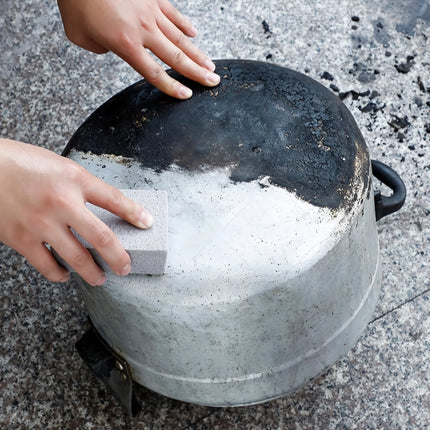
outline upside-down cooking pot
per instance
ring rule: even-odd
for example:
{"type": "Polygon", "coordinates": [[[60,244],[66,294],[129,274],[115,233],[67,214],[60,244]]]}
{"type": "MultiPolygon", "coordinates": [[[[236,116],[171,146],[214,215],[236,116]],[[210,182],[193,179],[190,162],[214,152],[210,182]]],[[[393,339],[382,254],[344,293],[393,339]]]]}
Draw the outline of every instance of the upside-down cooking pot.
{"type": "Polygon", "coordinates": [[[94,329],[77,345],[81,354],[129,408],[133,381],[164,395],[184,401],[213,406],[247,405],[279,397],[300,387],[344,355],[362,334],[374,311],[382,273],[375,220],[400,208],[405,198],[405,187],[396,173],[382,163],[371,162],[366,144],[350,112],[333,93],[311,78],[285,68],[261,62],[225,60],[215,62],[222,81],[216,88],[206,88],[169,72],[194,90],[194,96],[185,102],[169,98],[143,80],[124,90],[97,109],[76,132],[63,153],[117,188],[162,189],[169,194],[169,248],[166,273],[160,276],[129,275],[123,278],[109,273],[104,287],[93,287],[76,276],[94,329]],[[372,167],[375,175],[395,191],[390,198],[373,193],[372,167]]]}

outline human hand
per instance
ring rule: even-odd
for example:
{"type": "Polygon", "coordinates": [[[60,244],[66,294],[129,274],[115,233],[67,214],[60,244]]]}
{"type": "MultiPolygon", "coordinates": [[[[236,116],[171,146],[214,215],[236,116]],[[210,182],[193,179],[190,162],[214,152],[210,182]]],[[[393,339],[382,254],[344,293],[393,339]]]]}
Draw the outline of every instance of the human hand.
{"type": "Polygon", "coordinates": [[[161,66],[148,53],[147,48],[165,63],[185,76],[204,85],[211,86],[218,85],[220,78],[214,72],[215,66],[204,53],[194,46],[188,37],[194,37],[197,33],[187,18],[183,15],[166,0],[58,0],[58,3],[67,37],[75,44],[95,53],[113,52],[128,63],[149,82],[168,95],[181,99],[188,99],[192,94],[191,90],[169,76],[161,66]]]}
{"type": "Polygon", "coordinates": [[[126,198],[120,191],[97,178],[73,161],[39,147],[5,139],[0,139],[0,240],[20,253],[43,275],[50,280],[64,282],[69,278],[69,272],[57,263],[45,244],[49,244],[66,261],[91,285],[102,285],[106,279],[102,270],[93,260],[90,254],[75,237],[69,228],[72,228],[93,245],[117,275],[127,275],[131,268],[130,258],[112,231],[99,219],[87,209],[85,203],[88,202],[108,210],[140,228],[149,228],[152,224],[152,216],[136,203],[126,198]]]}

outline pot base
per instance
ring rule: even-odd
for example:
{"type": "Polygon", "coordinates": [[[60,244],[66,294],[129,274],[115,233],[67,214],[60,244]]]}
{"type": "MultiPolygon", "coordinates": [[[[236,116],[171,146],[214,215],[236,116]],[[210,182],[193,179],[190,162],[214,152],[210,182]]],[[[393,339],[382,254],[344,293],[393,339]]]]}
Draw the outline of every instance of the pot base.
{"type": "Polygon", "coordinates": [[[317,377],[341,358],[352,348],[364,331],[373,314],[379,294],[381,279],[381,270],[380,257],[378,252],[377,268],[365,296],[354,314],[331,336],[320,347],[281,365],[281,366],[258,373],[235,378],[215,379],[180,378],[176,376],[157,372],[137,362],[129,361],[130,367],[135,370],[135,381],[147,388],[171,398],[205,406],[221,407],[244,406],[262,403],[284,396],[295,391],[317,377]]]}
{"type": "Polygon", "coordinates": [[[85,362],[104,383],[110,388],[126,409],[130,416],[135,416],[141,408],[133,397],[131,376],[134,380],[131,369],[135,369],[136,382],[145,387],[168,397],[205,406],[220,407],[238,407],[264,403],[284,396],[295,391],[316,378],[354,346],[364,330],[374,311],[379,294],[381,273],[380,259],[378,256],[377,267],[372,282],[360,306],[350,319],[319,348],[282,365],[277,368],[239,378],[228,378],[223,380],[188,378],[182,378],[160,373],[134,362],[128,363],[121,358],[103,342],[95,327],[91,328],[77,344],[78,351],[85,362]],[[278,392],[273,393],[273,387],[278,387],[278,392]],[[103,367],[103,372],[98,371],[103,367]],[[241,403],[240,398],[244,399],[241,403]]]}

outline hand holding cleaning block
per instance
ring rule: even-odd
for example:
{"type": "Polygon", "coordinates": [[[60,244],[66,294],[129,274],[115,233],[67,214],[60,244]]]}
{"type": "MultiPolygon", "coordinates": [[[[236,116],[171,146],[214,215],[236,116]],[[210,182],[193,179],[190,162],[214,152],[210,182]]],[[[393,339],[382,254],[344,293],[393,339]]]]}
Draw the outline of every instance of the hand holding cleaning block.
{"type": "MultiPolygon", "coordinates": [[[[131,274],[160,275],[165,272],[167,258],[168,244],[168,218],[167,195],[166,191],[126,189],[122,191],[124,195],[138,203],[150,212],[154,219],[154,223],[151,228],[144,230],[136,227],[108,211],[88,203],[87,207],[114,232],[129,255],[131,259],[131,274]]],[[[102,258],[95,248],[84,239],[80,235],[73,231],[78,240],[87,248],[100,267],[107,272],[112,272],[108,265],[102,258]]],[[[59,262],[69,270],[73,272],[76,271],[65,262],[54,251],[54,255],[59,262]]]]}

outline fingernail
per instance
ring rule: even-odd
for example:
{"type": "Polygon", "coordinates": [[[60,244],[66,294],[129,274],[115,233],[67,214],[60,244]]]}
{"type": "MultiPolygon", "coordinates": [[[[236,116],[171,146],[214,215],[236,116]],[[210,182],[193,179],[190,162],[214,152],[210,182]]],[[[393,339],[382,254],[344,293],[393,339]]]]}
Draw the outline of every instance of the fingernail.
{"type": "Polygon", "coordinates": [[[207,76],[207,80],[212,84],[218,84],[220,81],[220,76],[214,73],[208,73],[207,76]]]}
{"type": "Polygon", "coordinates": [[[187,99],[191,97],[193,93],[192,94],[192,90],[184,86],[180,85],[179,88],[179,93],[182,98],[187,99]]]}
{"type": "Polygon", "coordinates": [[[191,27],[192,37],[195,37],[197,34],[198,33],[196,28],[191,24],[191,27]]]}
{"type": "Polygon", "coordinates": [[[129,263],[119,272],[120,276],[125,276],[129,274],[131,270],[131,264],[129,263]]]}
{"type": "Polygon", "coordinates": [[[152,215],[148,212],[144,210],[142,210],[138,224],[137,222],[138,227],[145,229],[150,228],[153,224],[153,219],[152,215]]]}
{"type": "Polygon", "coordinates": [[[212,72],[214,71],[216,67],[214,63],[209,59],[206,59],[203,64],[205,68],[206,68],[212,72]]]}
{"type": "Polygon", "coordinates": [[[69,281],[70,277],[70,273],[67,273],[59,282],[65,283],[65,282],[69,281]]]}
{"type": "Polygon", "coordinates": [[[106,281],[106,277],[104,273],[94,284],[94,286],[99,286],[103,285],[106,281]]]}

